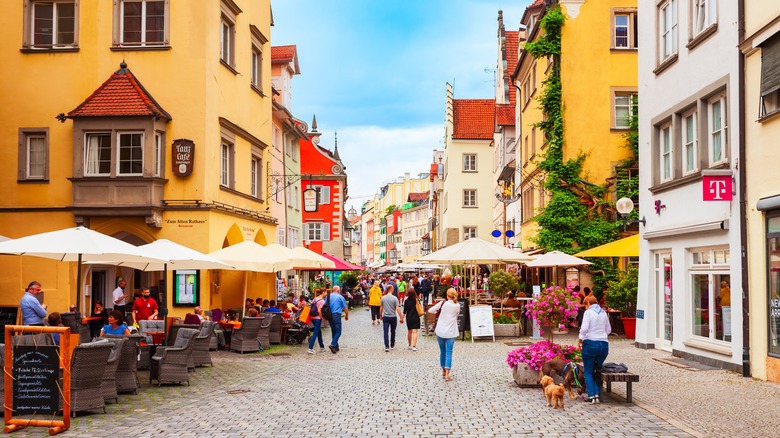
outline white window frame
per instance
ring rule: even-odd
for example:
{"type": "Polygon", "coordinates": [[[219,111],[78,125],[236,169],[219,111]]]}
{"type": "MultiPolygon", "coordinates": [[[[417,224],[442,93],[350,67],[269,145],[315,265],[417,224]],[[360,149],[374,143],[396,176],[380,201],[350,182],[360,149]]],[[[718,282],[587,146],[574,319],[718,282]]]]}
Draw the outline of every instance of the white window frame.
{"type": "Polygon", "coordinates": [[[143,131],[123,131],[116,134],[116,176],[143,176],[144,160],[144,149],[145,136],[143,131]],[[123,138],[136,135],[140,136],[140,144],[136,145],[123,145],[123,138]],[[128,162],[130,163],[131,170],[137,162],[140,162],[140,172],[135,172],[131,171],[127,172],[122,172],[122,164],[128,162]],[[127,148],[131,148],[131,158],[128,160],[123,159],[122,156],[123,149],[127,148]],[[140,160],[134,156],[135,149],[140,150],[141,155],[140,160]]]}
{"type": "Polygon", "coordinates": [[[250,78],[252,87],[258,90],[261,90],[261,72],[262,52],[260,48],[253,44],[251,51],[251,73],[250,78]]]}
{"type": "MultiPolygon", "coordinates": [[[[731,286],[732,278],[730,270],[730,251],[728,247],[718,247],[716,248],[692,248],[689,252],[690,267],[688,270],[689,292],[689,298],[692,304],[691,307],[692,314],[691,315],[691,335],[696,337],[703,338],[718,342],[732,342],[728,340],[716,338],[716,306],[718,293],[715,291],[720,289],[720,281],[715,282],[714,277],[717,276],[719,281],[724,276],[729,276],[729,285],[731,286]],[[694,283],[693,278],[696,275],[707,276],[709,285],[708,292],[708,299],[709,307],[706,309],[709,316],[707,322],[709,329],[708,336],[703,336],[696,333],[695,326],[697,323],[695,319],[695,313],[696,309],[693,305],[694,301],[693,290],[694,283]],[[699,264],[696,261],[697,254],[701,255],[699,264]]],[[[732,290],[732,301],[735,301],[734,291],[732,290]]]]}
{"type": "Polygon", "coordinates": [[[235,66],[234,62],[235,42],[235,21],[230,19],[227,15],[222,14],[220,22],[220,60],[233,69],[235,66]]]}
{"type": "Polygon", "coordinates": [[[678,53],[678,11],[677,0],[666,0],[658,6],[659,44],[659,61],[662,62],[670,58],[678,53]]]}
{"type": "Polygon", "coordinates": [[[612,43],[611,48],[617,50],[630,50],[638,48],[637,39],[637,13],[636,9],[618,9],[612,11],[612,43]],[[618,37],[618,28],[626,28],[626,45],[618,45],[618,38],[624,38],[622,36],[618,37]],[[627,23],[618,25],[618,22],[619,17],[626,17],[627,23]]]}
{"type": "Polygon", "coordinates": [[[111,144],[111,132],[93,132],[85,134],[84,155],[84,176],[111,176],[112,145],[111,144]],[[92,166],[90,166],[91,149],[90,147],[91,139],[96,137],[108,138],[108,145],[101,145],[95,152],[108,150],[108,165],[105,172],[100,172],[100,163],[105,163],[105,160],[100,161],[100,155],[98,152],[97,171],[92,170],[92,166]]]}
{"type": "Polygon", "coordinates": [[[24,9],[26,14],[24,39],[23,44],[25,48],[40,49],[61,49],[74,48],[78,46],[79,3],[74,0],[49,0],[45,1],[31,0],[26,0],[24,9]],[[43,6],[51,6],[52,8],[51,44],[36,43],[35,39],[36,17],[39,11],[36,9],[43,6]],[[61,14],[60,5],[69,5],[73,7],[73,15],[72,19],[73,35],[71,42],[60,42],[61,36],[59,31],[61,14]]]}
{"type": "Polygon", "coordinates": [[[463,229],[463,239],[464,241],[472,238],[477,238],[478,236],[477,231],[477,227],[475,226],[464,226],[463,229]]]}
{"type": "Polygon", "coordinates": [[[330,224],[326,222],[309,222],[303,224],[305,240],[310,241],[330,241],[330,224]]]}
{"type": "Polygon", "coordinates": [[[727,153],[728,143],[728,122],[727,111],[728,107],[725,93],[721,93],[708,101],[707,109],[708,115],[708,144],[709,164],[712,166],[728,161],[727,153]],[[715,149],[718,138],[720,141],[720,157],[718,157],[715,149]],[[715,107],[720,107],[720,113],[719,118],[715,113],[715,107]]]}
{"type": "Polygon", "coordinates": [[[660,182],[664,182],[671,181],[674,177],[674,148],[671,122],[659,126],[659,172],[660,182]]]}
{"type": "Polygon", "coordinates": [[[259,183],[261,164],[260,158],[253,156],[250,161],[250,194],[254,197],[259,198],[259,183]]]}
{"type": "Polygon", "coordinates": [[[234,145],[223,139],[220,150],[220,185],[224,187],[232,188],[232,174],[231,170],[233,166],[232,159],[232,150],[234,145]]]}
{"type": "Polygon", "coordinates": [[[682,158],[682,172],[683,176],[695,173],[699,170],[699,161],[698,114],[696,110],[688,112],[681,115],[681,132],[682,158]],[[689,150],[691,154],[689,158],[689,150]]]}
{"type": "Polygon", "coordinates": [[[118,23],[118,33],[117,40],[120,46],[139,47],[158,47],[167,45],[168,36],[169,12],[169,0],[122,0],[119,2],[118,23]],[[141,3],[141,27],[140,32],[141,36],[139,41],[125,41],[125,5],[130,3],[141,3]],[[147,11],[147,5],[150,3],[161,3],[163,7],[163,17],[162,40],[150,42],[146,41],[147,35],[147,26],[149,18],[147,11]]]}
{"type": "Polygon", "coordinates": [[[630,129],[631,125],[631,120],[633,116],[634,104],[634,100],[637,95],[636,91],[614,90],[612,99],[613,103],[613,129],[630,129]],[[625,125],[618,123],[623,120],[618,115],[618,109],[625,109],[627,112],[627,116],[625,120],[625,125]],[[627,103],[619,103],[617,100],[627,98],[627,103]]]}
{"type": "Polygon", "coordinates": [[[18,168],[18,181],[36,181],[34,182],[48,181],[49,177],[49,135],[48,128],[42,128],[40,129],[19,129],[19,135],[18,168]],[[40,173],[34,172],[32,162],[39,159],[40,173]],[[33,145],[34,141],[36,145],[40,145],[42,149],[36,153],[33,152],[33,145]]]}
{"type": "Polygon", "coordinates": [[[154,176],[157,177],[163,177],[163,164],[164,144],[163,137],[164,139],[164,134],[160,132],[155,132],[154,142],[155,140],[154,149],[154,164],[153,162],[154,176]]]}
{"type": "Polygon", "coordinates": [[[477,172],[477,154],[469,153],[463,153],[463,172],[477,172]]]}
{"type": "Polygon", "coordinates": [[[694,37],[702,33],[717,22],[717,0],[692,0],[691,15],[691,29],[694,37]]]}
{"type": "Polygon", "coordinates": [[[464,208],[477,208],[477,189],[463,189],[463,193],[462,200],[463,201],[462,206],[464,208]]]}

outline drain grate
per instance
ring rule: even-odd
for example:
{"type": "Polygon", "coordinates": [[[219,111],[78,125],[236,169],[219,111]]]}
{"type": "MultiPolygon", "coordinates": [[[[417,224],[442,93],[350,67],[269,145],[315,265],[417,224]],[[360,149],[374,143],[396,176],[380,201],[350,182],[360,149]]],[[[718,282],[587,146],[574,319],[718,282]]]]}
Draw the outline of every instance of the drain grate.
{"type": "Polygon", "coordinates": [[[510,346],[524,346],[531,345],[531,343],[529,342],[504,342],[505,345],[510,346]]]}
{"type": "Polygon", "coordinates": [[[270,356],[277,357],[291,357],[291,354],[289,353],[270,353],[270,356]]]}
{"type": "Polygon", "coordinates": [[[233,395],[246,393],[251,392],[251,390],[245,389],[239,389],[235,390],[231,390],[227,391],[227,394],[229,394],[233,395]]]}
{"type": "Polygon", "coordinates": [[[698,362],[682,358],[672,357],[668,358],[654,358],[656,361],[691,371],[706,371],[717,370],[720,368],[711,366],[698,362]]]}

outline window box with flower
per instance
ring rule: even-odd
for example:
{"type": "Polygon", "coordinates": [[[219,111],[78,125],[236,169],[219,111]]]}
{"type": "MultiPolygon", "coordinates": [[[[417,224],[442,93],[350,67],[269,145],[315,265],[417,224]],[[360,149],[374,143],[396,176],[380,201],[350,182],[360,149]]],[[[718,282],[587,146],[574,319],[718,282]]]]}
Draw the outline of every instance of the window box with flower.
{"type": "Polygon", "coordinates": [[[520,337],[520,326],[517,317],[511,313],[507,312],[502,313],[500,312],[493,312],[493,318],[494,336],[499,337],[520,337]]]}

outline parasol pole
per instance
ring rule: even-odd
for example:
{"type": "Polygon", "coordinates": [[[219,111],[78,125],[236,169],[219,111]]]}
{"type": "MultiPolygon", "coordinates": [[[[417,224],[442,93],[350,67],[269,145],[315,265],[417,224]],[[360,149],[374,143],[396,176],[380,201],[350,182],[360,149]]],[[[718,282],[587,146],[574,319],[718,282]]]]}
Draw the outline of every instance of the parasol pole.
{"type": "Polygon", "coordinates": [[[82,288],[81,281],[82,283],[82,275],[81,271],[82,267],[82,254],[80,253],[78,254],[77,269],[77,286],[76,305],[76,309],[80,309],[81,300],[80,299],[82,288]]]}
{"type": "Polygon", "coordinates": [[[245,316],[246,308],[247,289],[248,281],[248,272],[244,271],[245,275],[244,276],[243,299],[243,304],[241,304],[243,310],[242,310],[241,314],[245,316]]]}

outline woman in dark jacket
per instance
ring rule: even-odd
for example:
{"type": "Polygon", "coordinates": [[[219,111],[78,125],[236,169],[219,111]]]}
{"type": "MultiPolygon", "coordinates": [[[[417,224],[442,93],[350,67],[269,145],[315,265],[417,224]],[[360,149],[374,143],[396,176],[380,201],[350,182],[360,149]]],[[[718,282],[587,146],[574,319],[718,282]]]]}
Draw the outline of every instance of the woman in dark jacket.
{"type": "Polygon", "coordinates": [[[96,338],[100,336],[100,332],[104,325],[107,324],[108,316],[108,312],[104,307],[101,301],[96,300],[94,304],[94,308],[90,315],[91,318],[101,318],[98,320],[90,320],[88,324],[90,329],[90,334],[92,339],[96,338]]]}
{"type": "Polygon", "coordinates": [[[416,293],[413,287],[410,286],[407,290],[403,308],[403,312],[407,326],[408,349],[415,351],[417,351],[418,330],[420,329],[421,323],[420,317],[417,311],[417,305],[418,301],[416,293]]]}

